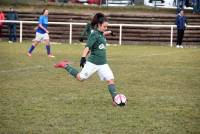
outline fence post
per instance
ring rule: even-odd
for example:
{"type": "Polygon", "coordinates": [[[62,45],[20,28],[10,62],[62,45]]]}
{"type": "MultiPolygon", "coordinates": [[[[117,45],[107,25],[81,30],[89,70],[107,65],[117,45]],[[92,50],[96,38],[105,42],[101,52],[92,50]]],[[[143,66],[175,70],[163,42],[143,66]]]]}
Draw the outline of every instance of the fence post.
{"type": "Polygon", "coordinates": [[[173,25],[171,25],[171,33],[170,42],[170,46],[173,47],[173,25]]]}
{"type": "Polygon", "coordinates": [[[119,45],[121,45],[122,41],[122,24],[120,24],[119,39],[119,45]]]}
{"type": "Polygon", "coordinates": [[[23,25],[22,21],[20,21],[20,43],[22,43],[22,37],[23,31],[22,33],[23,25]]]}
{"type": "Polygon", "coordinates": [[[72,44],[72,23],[70,23],[70,31],[69,35],[70,33],[69,38],[69,44],[72,44]]]}

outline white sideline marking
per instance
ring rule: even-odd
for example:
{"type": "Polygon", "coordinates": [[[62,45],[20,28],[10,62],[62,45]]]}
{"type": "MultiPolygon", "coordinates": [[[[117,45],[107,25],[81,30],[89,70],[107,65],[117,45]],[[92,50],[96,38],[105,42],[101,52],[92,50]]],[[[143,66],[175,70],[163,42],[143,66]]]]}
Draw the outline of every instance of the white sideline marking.
{"type": "Polygon", "coordinates": [[[32,69],[44,68],[44,66],[38,65],[37,66],[33,66],[21,68],[19,68],[8,70],[1,70],[0,73],[4,73],[13,72],[18,72],[32,69]]]}
{"type": "MultiPolygon", "coordinates": [[[[137,58],[135,59],[139,58],[143,58],[147,57],[156,56],[168,55],[180,53],[180,51],[177,51],[173,52],[163,53],[151,54],[140,56],[135,56],[131,58],[137,58]]],[[[111,58],[107,59],[110,60],[114,60],[111,58]]]]}
{"type": "Polygon", "coordinates": [[[173,52],[164,53],[150,54],[141,56],[137,56],[134,58],[141,58],[146,57],[157,56],[168,55],[180,53],[182,51],[177,51],[173,52]]]}
{"type": "MultiPolygon", "coordinates": [[[[162,53],[153,54],[149,54],[141,56],[136,56],[132,58],[141,58],[145,57],[158,56],[167,55],[176,54],[181,52],[182,53],[184,51],[176,51],[172,52],[162,53]]],[[[197,51],[192,51],[195,52],[199,52],[199,50],[195,50],[197,51]]],[[[183,50],[185,49],[181,49],[179,50],[183,50]]]]}

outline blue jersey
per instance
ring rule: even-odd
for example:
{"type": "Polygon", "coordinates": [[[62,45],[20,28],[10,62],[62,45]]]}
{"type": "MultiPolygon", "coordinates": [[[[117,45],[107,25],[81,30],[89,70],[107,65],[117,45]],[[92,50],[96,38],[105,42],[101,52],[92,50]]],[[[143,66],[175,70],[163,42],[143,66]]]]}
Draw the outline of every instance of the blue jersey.
{"type": "MultiPolygon", "coordinates": [[[[40,23],[43,27],[47,29],[48,25],[48,16],[41,15],[39,18],[39,25],[40,23]]],[[[42,29],[43,28],[38,27],[36,31],[37,32],[43,34],[47,32],[42,29]]]]}

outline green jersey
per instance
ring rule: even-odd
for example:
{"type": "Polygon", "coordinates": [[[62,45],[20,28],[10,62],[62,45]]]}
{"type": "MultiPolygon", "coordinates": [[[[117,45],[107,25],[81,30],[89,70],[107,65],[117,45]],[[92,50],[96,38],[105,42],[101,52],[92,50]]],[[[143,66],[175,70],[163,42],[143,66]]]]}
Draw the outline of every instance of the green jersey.
{"type": "Polygon", "coordinates": [[[86,47],[88,47],[90,49],[91,53],[87,60],[94,64],[98,65],[102,65],[107,63],[106,52],[106,39],[104,35],[103,36],[103,32],[98,31],[100,30],[95,30],[95,31],[91,33],[88,39],[86,47]]]}

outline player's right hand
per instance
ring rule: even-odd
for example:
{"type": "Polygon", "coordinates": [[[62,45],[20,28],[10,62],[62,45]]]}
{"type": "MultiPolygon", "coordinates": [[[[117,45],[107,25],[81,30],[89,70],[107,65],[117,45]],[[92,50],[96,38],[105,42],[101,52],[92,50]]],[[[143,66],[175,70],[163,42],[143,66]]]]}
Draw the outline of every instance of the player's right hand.
{"type": "Polygon", "coordinates": [[[114,32],[112,30],[110,34],[111,36],[115,36],[114,32]]]}
{"type": "Polygon", "coordinates": [[[39,26],[34,27],[34,31],[35,31],[39,28],[38,27],[39,26]]]}
{"type": "Polygon", "coordinates": [[[80,63],[80,67],[83,68],[86,62],[86,58],[85,57],[81,57],[80,63]]]}

